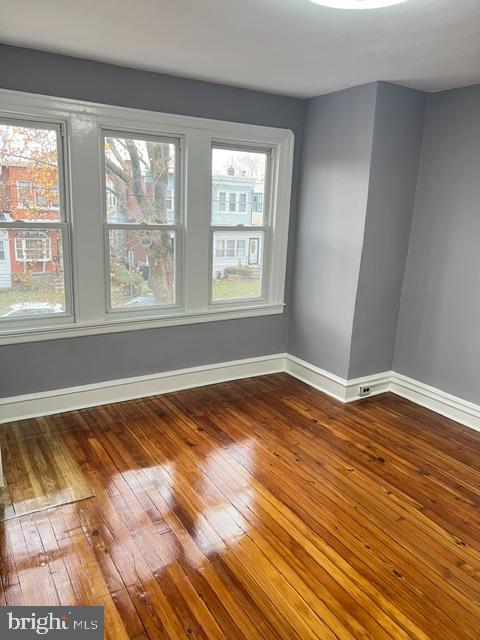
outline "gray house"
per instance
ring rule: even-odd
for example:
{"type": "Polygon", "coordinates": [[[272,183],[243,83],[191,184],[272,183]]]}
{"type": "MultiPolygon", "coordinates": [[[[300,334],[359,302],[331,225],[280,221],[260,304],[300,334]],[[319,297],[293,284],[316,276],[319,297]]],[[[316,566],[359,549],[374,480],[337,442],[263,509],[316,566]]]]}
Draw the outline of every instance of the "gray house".
{"type": "Polygon", "coordinates": [[[213,252],[213,274],[220,278],[224,276],[226,267],[243,266],[249,266],[255,269],[259,266],[259,259],[262,254],[263,232],[256,230],[254,226],[261,226],[263,222],[264,196],[264,184],[253,177],[242,174],[231,167],[225,175],[214,176],[212,180],[212,225],[217,226],[231,226],[246,227],[245,229],[216,231],[214,235],[213,252]]]}

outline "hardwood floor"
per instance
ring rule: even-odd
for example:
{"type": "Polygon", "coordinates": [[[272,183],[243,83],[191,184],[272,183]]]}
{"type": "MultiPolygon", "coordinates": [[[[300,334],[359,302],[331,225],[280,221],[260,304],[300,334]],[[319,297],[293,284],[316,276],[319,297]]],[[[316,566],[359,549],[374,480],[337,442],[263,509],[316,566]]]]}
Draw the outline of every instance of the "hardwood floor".
{"type": "Polygon", "coordinates": [[[156,638],[275,639],[478,639],[480,635],[480,435],[391,394],[344,406],[283,373],[28,421],[33,428],[47,424],[58,427],[96,494],[94,498],[6,521],[0,525],[2,595],[0,604],[99,604],[105,606],[106,638],[158,639],[156,638]]]}
{"type": "Polygon", "coordinates": [[[43,424],[13,423],[0,427],[0,445],[2,454],[5,484],[0,489],[0,521],[26,514],[92,497],[93,493],[87,482],[83,473],[71,454],[59,429],[45,420],[43,424]]]}

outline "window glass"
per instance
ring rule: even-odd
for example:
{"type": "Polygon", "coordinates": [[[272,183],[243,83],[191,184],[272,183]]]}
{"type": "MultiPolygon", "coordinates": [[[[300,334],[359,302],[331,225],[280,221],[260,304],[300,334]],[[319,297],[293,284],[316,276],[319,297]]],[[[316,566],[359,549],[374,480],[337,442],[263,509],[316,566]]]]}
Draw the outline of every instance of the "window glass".
{"type": "Polygon", "coordinates": [[[211,230],[213,234],[212,277],[211,298],[212,302],[261,298],[263,294],[264,229],[257,229],[265,225],[267,221],[264,216],[264,197],[269,153],[235,148],[212,147],[212,197],[211,230]],[[233,227],[231,231],[224,229],[229,226],[233,227]],[[248,227],[241,231],[237,227],[248,227]]]}
{"type": "Polygon", "coordinates": [[[57,229],[39,230],[15,229],[16,228],[0,229],[0,256],[0,318],[13,320],[19,317],[24,317],[63,313],[66,307],[65,298],[64,272],[62,242],[62,231],[57,229]]]}
{"type": "Polygon", "coordinates": [[[175,301],[175,232],[168,230],[141,231],[109,228],[110,291],[110,301],[112,309],[128,309],[133,310],[157,305],[172,305],[175,301]]]}
{"type": "Polygon", "coordinates": [[[219,192],[219,211],[223,211],[222,212],[226,210],[226,193],[224,192],[219,192]]]}
{"type": "Polygon", "coordinates": [[[176,146],[174,142],[109,135],[105,137],[105,185],[110,273],[110,308],[114,310],[124,309],[133,310],[157,306],[167,306],[175,303],[176,231],[161,228],[175,223],[176,146]],[[128,225],[141,226],[142,230],[129,230],[128,225]]]}
{"type": "Polygon", "coordinates": [[[263,202],[263,195],[265,191],[265,182],[268,162],[266,153],[262,152],[214,147],[212,151],[212,207],[211,220],[213,226],[224,226],[233,225],[264,226],[263,207],[258,205],[258,201],[263,202]]]}
{"type": "Polygon", "coordinates": [[[12,220],[18,220],[31,222],[60,220],[59,183],[58,131],[53,129],[5,124],[0,124],[0,163],[2,167],[2,212],[8,212],[12,220]]]}
{"type": "Polygon", "coordinates": [[[228,232],[222,231],[214,232],[214,244],[215,250],[213,260],[212,287],[212,301],[240,300],[260,297],[262,293],[263,251],[263,232],[248,233],[233,230],[228,232]]]}
{"type": "Polygon", "coordinates": [[[63,237],[65,229],[65,216],[60,204],[59,151],[61,147],[59,128],[29,125],[16,125],[0,122],[0,279],[0,318],[10,320],[21,317],[35,317],[66,312],[65,278],[63,259],[63,237]],[[15,228],[15,222],[27,223],[28,227],[15,228]]]}
{"type": "Polygon", "coordinates": [[[129,138],[120,136],[105,136],[105,159],[106,193],[113,193],[114,201],[106,196],[107,222],[120,223],[171,224],[175,222],[172,199],[175,187],[176,145],[170,142],[129,138]]]}
{"type": "Polygon", "coordinates": [[[247,194],[245,193],[240,193],[239,196],[239,212],[244,214],[247,210],[247,194]]]}

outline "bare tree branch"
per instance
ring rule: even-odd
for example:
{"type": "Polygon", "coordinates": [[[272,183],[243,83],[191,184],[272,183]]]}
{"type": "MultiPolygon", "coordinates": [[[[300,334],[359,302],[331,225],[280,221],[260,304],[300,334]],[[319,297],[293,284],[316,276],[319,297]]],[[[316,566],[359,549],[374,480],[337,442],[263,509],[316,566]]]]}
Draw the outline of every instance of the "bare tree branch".
{"type": "Polygon", "coordinates": [[[107,169],[114,174],[120,179],[124,182],[125,186],[128,187],[129,183],[129,177],[126,171],[117,166],[110,158],[106,157],[105,160],[107,169]]]}

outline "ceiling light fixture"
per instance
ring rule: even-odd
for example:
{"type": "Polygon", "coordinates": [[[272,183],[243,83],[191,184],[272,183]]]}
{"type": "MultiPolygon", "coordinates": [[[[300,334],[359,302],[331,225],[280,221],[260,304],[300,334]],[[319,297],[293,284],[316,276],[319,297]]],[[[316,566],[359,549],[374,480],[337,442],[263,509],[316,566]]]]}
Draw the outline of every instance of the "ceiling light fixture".
{"type": "Polygon", "coordinates": [[[317,4],[332,8],[357,10],[374,9],[388,7],[400,4],[407,0],[310,0],[317,4]]]}

